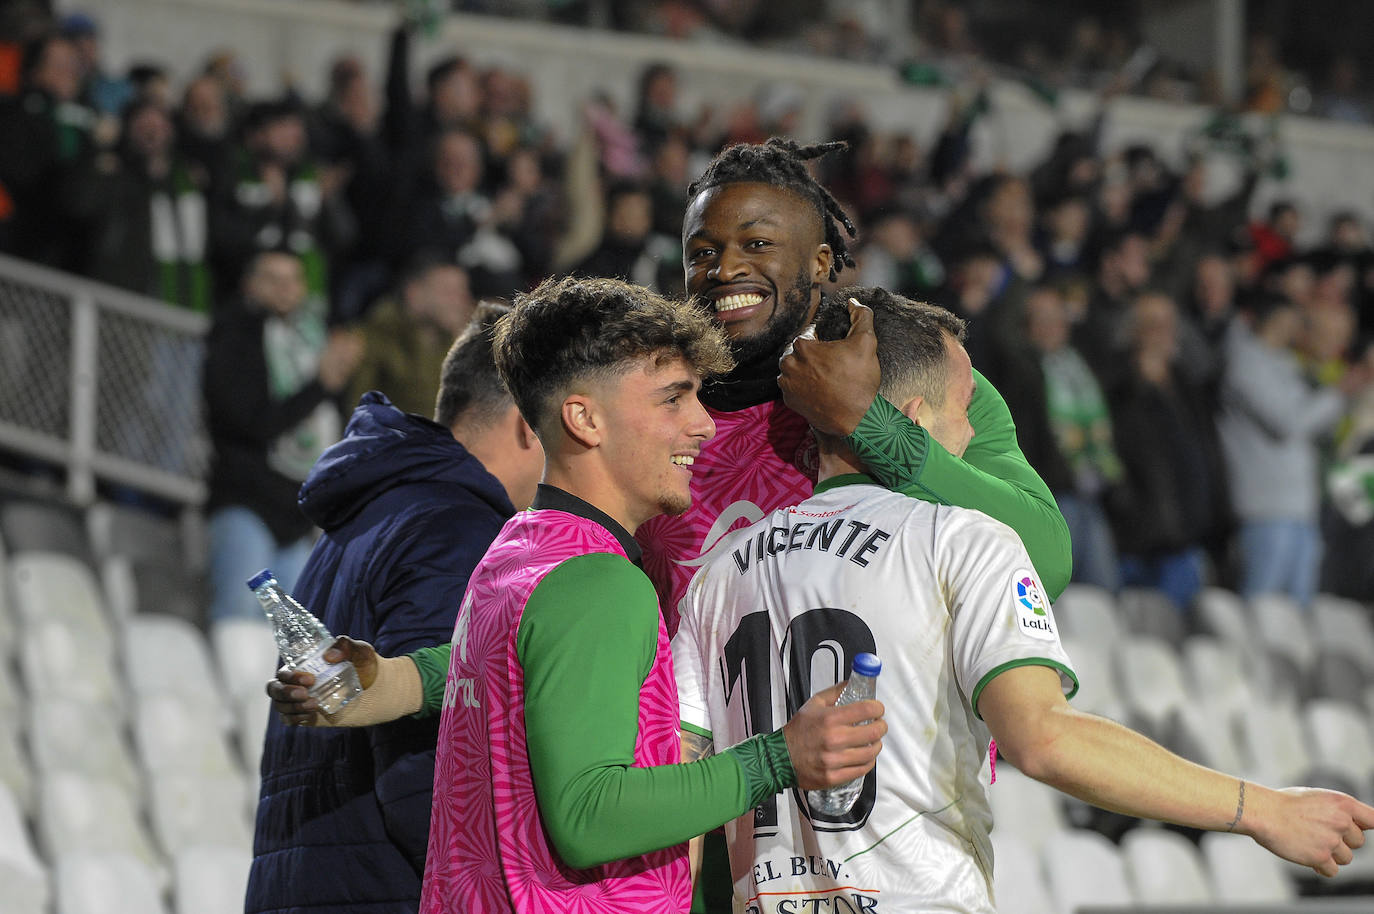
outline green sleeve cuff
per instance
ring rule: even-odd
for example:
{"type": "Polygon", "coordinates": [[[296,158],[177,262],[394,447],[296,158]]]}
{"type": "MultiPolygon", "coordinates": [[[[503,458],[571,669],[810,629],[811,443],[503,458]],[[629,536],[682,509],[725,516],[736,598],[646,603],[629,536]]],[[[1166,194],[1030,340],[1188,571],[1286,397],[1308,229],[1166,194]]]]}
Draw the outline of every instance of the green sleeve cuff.
{"type": "Polygon", "coordinates": [[[416,666],[420,675],[422,690],[422,700],[421,709],[412,716],[417,719],[428,718],[441,712],[451,655],[451,642],[419,649],[407,655],[416,666]]]}
{"type": "Polygon", "coordinates": [[[750,807],[755,807],[779,792],[795,785],[797,781],[782,729],[771,733],[753,737],[727,750],[724,754],[733,755],[739,763],[744,773],[750,807]]]}
{"type": "Polygon", "coordinates": [[[918,485],[925,466],[930,440],[927,431],[913,422],[882,396],[877,395],[855,430],[846,438],[846,442],[877,481],[888,488],[928,500],[934,500],[930,495],[906,490],[918,485]]]}
{"type": "Polygon", "coordinates": [[[1028,666],[1045,666],[1054,669],[1073,684],[1065,697],[1070,700],[1077,694],[1080,684],[1075,672],[1061,662],[1047,658],[1020,658],[999,665],[986,673],[980,680],[974,690],[970,701],[970,705],[979,721],[983,719],[977,706],[983,689],[997,676],[1011,669],[1028,666]]]}

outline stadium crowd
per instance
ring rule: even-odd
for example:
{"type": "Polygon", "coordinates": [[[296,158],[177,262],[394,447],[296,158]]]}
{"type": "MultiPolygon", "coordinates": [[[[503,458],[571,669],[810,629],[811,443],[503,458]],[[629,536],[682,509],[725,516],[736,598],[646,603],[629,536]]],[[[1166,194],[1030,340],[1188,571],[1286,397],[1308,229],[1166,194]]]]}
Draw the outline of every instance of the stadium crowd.
{"type": "MultiPolygon", "coordinates": [[[[481,299],[503,300],[556,274],[626,278],[672,296],[683,294],[680,233],[688,183],[719,148],[792,132],[798,111],[784,91],[720,112],[686,112],[678,97],[679,73],[665,63],[645,68],[630,111],[601,96],[585,100],[579,135],[564,144],[535,118],[530,81],[512,65],[478,66],[459,52],[433,63],[413,92],[412,48],[426,4],[393,32],[385,74],[348,55],[332,61],[324,99],[305,98],[288,86],[274,99],[250,98],[232,49],[214,55],[182,86],[155,62],[113,74],[102,59],[99,24],[80,12],[57,19],[40,3],[8,4],[0,34],[0,250],[212,315],[206,387],[216,458],[210,477],[212,550],[218,515],[226,542],[255,526],[267,550],[302,552],[310,528],[288,497],[363,391],[376,386],[409,411],[429,414],[443,354],[481,299]],[[245,340],[261,342],[259,399],[274,411],[246,410],[238,377],[245,340]]],[[[1249,143],[1245,177],[1234,197],[1216,204],[1201,156],[1174,168],[1146,144],[1108,151],[1100,140],[1112,97],[1128,83],[1098,80],[1102,111],[1090,128],[1061,134],[1048,157],[1028,173],[978,172],[972,165],[973,126],[989,105],[978,72],[945,66],[966,79],[950,87],[950,117],[935,142],[871,128],[859,104],[836,108],[827,138],[847,141],[848,152],[824,163],[821,180],[858,224],[857,280],[945,306],[969,321],[968,352],[1011,405],[1023,450],[1053,491],[1074,536],[1074,579],[1107,587],[1156,586],[1185,609],[1205,582],[1308,600],[1317,590],[1374,600],[1374,502],[1374,252],[1363,216],[1338,212],[1320,232],[1304,232],[1302,206],[1282,200],[1256,215],[1251,204],[1257,181],[1282,163],[1274,143],[1249,143]]],[[[923,10],[934,61],[976,54],[954,4],[923,10]]],[[[672,24],[699,4],[621,5],[672,24]]],[[[1121,71],[1131,55],[1102,53],[1090,72],[1121,71]]],[[[1059,85],[1091,85],[1096,77],[1061,75],[1059,85]]]]}

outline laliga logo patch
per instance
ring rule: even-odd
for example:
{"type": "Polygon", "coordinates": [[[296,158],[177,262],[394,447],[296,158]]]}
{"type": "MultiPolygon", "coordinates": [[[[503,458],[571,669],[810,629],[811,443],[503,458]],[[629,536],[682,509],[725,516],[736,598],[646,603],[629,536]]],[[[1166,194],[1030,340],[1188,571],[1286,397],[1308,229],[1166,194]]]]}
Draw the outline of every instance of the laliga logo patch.
{"type": "Polygon", "coordinates": [[[1013,577],[1013,590],[1018,621],[1021,631],[1028,636],[1042,640],[1054,640],[1056,636],[1049,604],[1045,597],[1041,586],[1029,569],[1017,570],[1013,577]]]}

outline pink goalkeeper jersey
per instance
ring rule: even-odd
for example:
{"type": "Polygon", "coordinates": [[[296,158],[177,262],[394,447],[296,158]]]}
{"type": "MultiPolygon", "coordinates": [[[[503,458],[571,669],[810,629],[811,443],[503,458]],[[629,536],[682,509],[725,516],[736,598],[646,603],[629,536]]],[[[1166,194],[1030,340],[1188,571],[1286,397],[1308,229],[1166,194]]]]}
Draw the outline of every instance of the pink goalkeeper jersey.
{"type": "MultiPolygon", "coordinates": [[[[508,521],[471,577],[455,628],[449,676],[439,731],[430,840],[420,909],[423,914],[542,914],[546,912],[652,914],[688,911],[691,891],[685,844],[585,870],[567,868],[550,847],[540,819],[530,773],[523,712],[524,675],[516,653],[516,640],[525,603],[542,578],[568,558],[591,553],[626,554],[614,535],[595,522],[556,509],[523,512],[508,521]]],[[[636,768],[670,764],[680,761],[677,696],[667,632],[660,617],[655,659],[641,689],[635,759],[636,768]]]]}
{"type": "Polygon", "coordinates": [[[753,524],[775,509],[798,504],[811,496],[816,482],[818,460],[815,440],[806,421],[777,399],[767,403],[728,413],[707,408],[716,426],[716,436],[703,447],[694,464],[691,484],[692,504],[688,511],[677,518],[661,515],[642,524],[635,535],[644,550],[643,565],[658,591],[660,603],[666,614],[669,634],[677,630],[677,607],[692,577],[727,532],[753,524]]]}

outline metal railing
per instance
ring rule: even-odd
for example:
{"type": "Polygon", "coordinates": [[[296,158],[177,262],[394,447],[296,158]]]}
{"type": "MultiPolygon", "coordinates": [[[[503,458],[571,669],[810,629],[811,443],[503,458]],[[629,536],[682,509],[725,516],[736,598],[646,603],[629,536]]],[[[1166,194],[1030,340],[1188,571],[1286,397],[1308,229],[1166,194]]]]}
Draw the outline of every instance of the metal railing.
{"type": "Polygon", "coordinates": [[[200,376],[208,317],[0,254],[0,449],[64,470],[68,498],[79,505],[93,502],[99,480],[193,507],[203,503],[210,451],[202,414],[200,376]]]}

